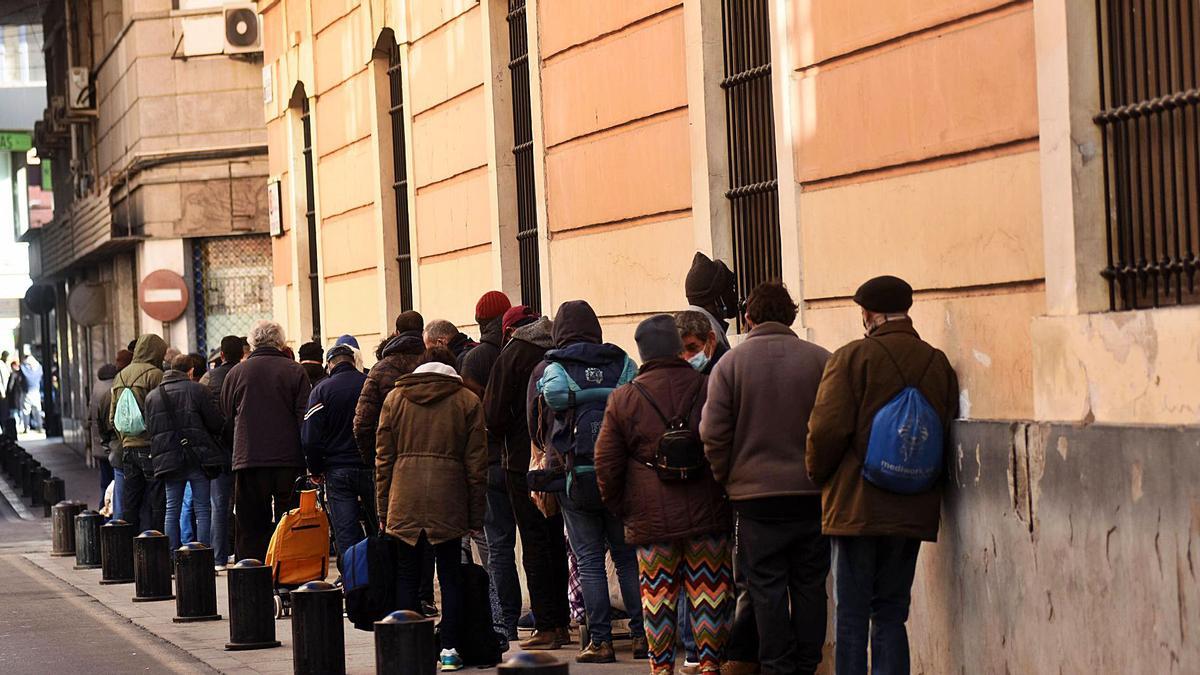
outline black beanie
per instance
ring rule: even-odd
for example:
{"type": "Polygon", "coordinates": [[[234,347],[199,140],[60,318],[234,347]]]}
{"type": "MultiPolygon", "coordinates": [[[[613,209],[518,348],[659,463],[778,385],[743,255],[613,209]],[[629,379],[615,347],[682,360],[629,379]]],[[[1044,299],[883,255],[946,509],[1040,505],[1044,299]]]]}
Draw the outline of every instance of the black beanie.
{"type": "Polygon", "coordinates": [[[319,363],[323,363],[324,350],[319,343],[312,341],[304,344],[300,346],[298,354],[300,361],[309,361],[319,363]]]}
{"type": "Polygon", "coordinates": [[[871,279],[860,286],[854,296],[854,302],[869,311],[884,314],[907,312],[913,303],[913,289],[906,281],[894,276],[880,276],[871,279]]]}
{"type": "Polygon", "coordinates": [[[698,306],[705,306],[717,299],[733,284],[733,276],[729,269],[721,261],[714,261],[702,252],[697,252],[694,256],[693,261],[685,280],[685,291],[688,302],[698,306]]]}
{"type": "Polygon", "coordinates": [[[683,351],[683,347],[676,323],[673,317],[667,314],[659,314],[642,321],[636,328],[634,338],[639,350],[639,355],[643,363],[657,359],[676,357],[683,351]]]}

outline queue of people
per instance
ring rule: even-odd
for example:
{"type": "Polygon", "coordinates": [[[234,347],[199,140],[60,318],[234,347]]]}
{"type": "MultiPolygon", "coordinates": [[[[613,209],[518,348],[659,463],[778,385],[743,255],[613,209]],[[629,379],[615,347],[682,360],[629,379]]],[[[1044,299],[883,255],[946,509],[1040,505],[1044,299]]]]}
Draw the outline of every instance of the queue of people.
{"type": "Polygon", "coordinates": [[[246,341],[229,335],[207,374],[204,360],[183,353],[164,364],[168,346],[157,335],[144,335],[98,374],[113,385],[98,397],[97,424],[117,486],[112,512],[142,528],[165,528],[174,548],[181,540],[180,516],[189,493],[196,537],[216,547],[218,568],[235,557],[263,559],[276,521],[294,502],[296,480],[306,475],[325,484],[338,558],[363,538],[382,531],[396,540],[396,607],[441,615],[442,670],[458,670],[467,610],[460,562],[475,549],[492,582],[494,627],[501,645],[517,640],[519,624],[533,629],[520,648],[551,651],[573,642],[569,587],[578,585],[586,631],[576,659],[586,664],[615,662],[612,623],[618,615],[628,620],[633,658],[647,658],[652,673],[674,673],[681,647],[684,673],[814,673],[822,661],[827,619],[826,579],[834,572],[836,672],[852,674],[874,673],[908,673],[906,623],[920,542],[936,540],[941,497],[940,464],[957,406],[957,380],[944,353],[921,340],[910,317],[913,289],[895,276],[868,280],[855,295],[866,336],[831,353],[792,331],[799,308],[782,283],[761,283],[739,304],[733,275],[724,264],[697,253],[686,281],[687,309],[642,320],[634,334],[639,364],[619,346],[604,342],[600,320],[587,301],[565,301],[550,319],[491,290],[475,306],[478,343],[447,321],[405,311],[365,372],[357,340],[345,335],[327,350],[309,342],[291,358],[281,326],[266,320],[255,325],[246,341]],[[531,613],[524,617],[515,548],[519,536],[531,613]],[[620,613],[611,606],[606,559],[613,563],[620,613]],[[728,337],[731,319],[745,330],[736,346],[728,337]],[[441,587],[441,609],[434,606],[434,575],[441,587]]]}

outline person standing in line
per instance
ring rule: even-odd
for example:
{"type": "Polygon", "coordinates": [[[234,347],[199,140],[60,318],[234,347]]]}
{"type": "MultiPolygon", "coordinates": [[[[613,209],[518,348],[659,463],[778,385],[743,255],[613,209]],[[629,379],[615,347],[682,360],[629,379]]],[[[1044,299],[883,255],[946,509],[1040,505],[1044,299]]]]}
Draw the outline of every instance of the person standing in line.
{"type": "Polygon", "coordinates": [[[707,465],[698,432],[708,379],[680,356],[683,346],[675,320],[665,313],[643,320],[634,332],[642,365],[632,384],[615,390],[610,398],[595,450],[596,473],[605,507],[624,523],[626,542],[637,547],[643,618],[648,639],[652,674],[674,672],[677,629],[693,632],[696,663],[695,672],[717,673],[729,628],[729,612],[733,599],[729,504],[707,465]],[[665,471],[664,466],[685,468],[687,474],[665,471]],[[676,621],[680,615],[691,619],[690,624],[676,621]],[[680,613],[679,605],[687,605],[690,612],[680,613]]]}
{"type": "Polygon", "coordinates": [[[625,542],[622,524],[603,506],[594,467],[594,447],[610,394],[617,388],[635,379],[637,367],[624,351],[615,345],[604,343],[598,316],[585,300],[564,301],[555,316],[553,330],[555,349],[547,352],[541,365],[530,376],[536,379],[536,399],[529,402],[531,434],[536,445],[568,469],[564,487],[554,493],[563,512],[569,543],[577,562],[590,642],[583,645],[575,660],[580,663],[608,663],[616,660],[611,633],[611,607],[605,561],[606,552],[611,556],[629,622],[634,658],[647,658],[647,646],[642,621],[636,550],[625,542]]]}
{"type": "Polygon", "coordinates": [[[466,388],[455,370],[456,358],[448,349],[436,346],[423,357],[424,362],[413,373],[403,376],[385,400],[378,427],[375,473],[377,507],[383,531],[398,540],[397,593],[401,609],[419,610],[424,549],[434,550],[443,603],[440,627],[442,672],[460,670],[464,664],[456,649],[460,645],[464,596],[461,566],[460,540],[465,534],[482,529],[486,507],[487,451],[483,412],[479,399],[466,388]]]}
{"type": "Polygon", "coordinates": [[[375,456],[376,430],[383,402],[400,377],[413,371],[425,350],[422,334],[424,323],[422,316],[414,311],[404,311],[395,320],[395,332],[381,343],[376,351],[377,362],[371,368],[359,396],[353,424],[353,432],[365,466],[374,466],[375,456]]]}
{"type": "Polygon", "coordinates": [[[701,374],[709,375],[720,359],[728,352],[728,348],[717,336],[706,314],[700,311],[689,310],[676,313],[674,317],[683,346],[682,356],[701,374]]]}
{"type": "MultiPolygon", "coordinates": [[[[232,467],[233,424],[225,417],[220,434],[217,438],[222,454],[223,462],[219,473],[211,479],[209,487],[211,508],[211,535],[216,571],[224,571],[233,549],[231,521],[232,517],[233,476],[232,467]]],[[[222,338],[219,351],[220,364],[208,370],[199,382],[207,387],[214,405],[220,410],[222,386],[228,374],[243,358],[242,338],[228,334],[222,338]]]]}
{"type": "Polygon", "coordinates": [[[165,341],[156,334],[144,334],[136,340],[131,363],[120,371],[113,380],[109,421],[115,430],[122,450],[122,462],[124,470],[121,509],[123,519],[132,524],[136,533],[150,528],[161,531],[165,528],[165,487],[154,476],[151,454],[151,438],[145,427],[145,398],[162,381],[163,373],[160,367],[167,349],[165,341]],[[122,406],[122,397],[127,390],[131,395],[133,405],[122,406]],[[118,424],[117,413],[119,408],[123,408],[122,420],[118,424]],[[140,423],[141,433],[131,433],[140,423]]]}
{"type": "Polygon", "coordinates": [[[505,471],[505,483],[522,547],[522,558],[535,625],[534,633],[519,644],[522,650],[555,650],[570,642],[569,627],[567,553],[561,512],[546,516],[532,501],[527,476],[530,466],[531,437],[527,419],[531,375],[553,343],[552,321],[527,308],[514,307],[504,314],[502,332],[511,336],[502,349],[492,370],[483,399],[487,430],[504,438],[501,463],[505,471]]]}
{"type": "MultiPolygon", "coordinates": [[[[516,533],[516,521],[508,495],[504,468],[502,462],[504,436],[488,428],[488,495],[484,529],[489,556],[487,565],[499,603],[499,615],[493,619],[508,641],[517,641],[517,626],[522,606],[522,596],[515,555],[516,533]]],[[[485,395],[487,385],[500,354],[504,339],[504,318],[512,307],[508,297],[499,291],[489,291],[479,298],[474,314],[480,327],[480,345],[465,354],[461,361],[460,368],[465,386],[482,399],[485,395]]]]}
{"type": "Polygon", "coordinates": [[[347,344],[333,346],[325,356],[330,375],[319,382],[310,393],[301,433],[302,444],[309,473],[324,482],[338,556],[338,564],[340,571],[347,550],[366,536],[361,524],[361,514],[367,514],[367,523],[376,523],[373,478],[373,468],[364,464],[353,436],[352,427],[357,400],[367,376],[356,367],[354,350],[347,344]]]}
{"type": "Polygon", "coordinates": [[[233,428],[232,465],[234,476],[234,508],[236,531],[235,551],[238,559],[252,558],[264,560],[274,525],[286,510],[295,507],[295,482],[302,475],[305,464],[301,447],[300,430],[311,389],[305,369],[284,354],[285,339],[282,327],[273,321],[261,320],[251,329],[250,342],[253,348],[250,356],[229,371],[222,386],[221,405],[224,415],[233,428]]]}
{"type": "Polygon", "coordinates": [[[310,385],[314,387],[328,376],[323,362],[324,350],[319,342],[311,341],[300,346],[298,353],[300,365],[303,366],[309,378],[310,385]]]}
{"type": "Polygon", "coordinates": [[[908,387],[915,387],[936,415],[944,446],[931,449],[949,457],[950,427],[958,412],[959,381],[945,354],[920,338],[908,313],[913,301],[912,286],[898,277],[884,276],[871,279],[858,288],[853,300],[860,306],[866,337],[846,345],[833,354],[824,372],[810,421],[806,457],[807,470],[813,481],[823,489],[823,532],[832,538],[835,564],[836,630],[835,664],[838,675],[866,675],[869,640],[872,673],[907,674],[911,668],[906,628],[920,542],[937,540],[944,480],[935,475],[932,487],[909,495],[876,486],[864,474],[868,446],[874,444],[875,416],[908,387]]]}
{"type": "Polygon", "coordinates": [[[424,341],[427,349],[442,346],[447,347],[455,356],[457,366],[465,355],[478,344],[469,337],[460,331],[454,323],[443,319],[435,319],[426,325],[424,331],[424,341]]]}
{"type": "Polygon", "coordinates": [[[688,310],[702,313],[709,321],[722,351],[727,351],[730,347],[727,335],[730,325],[727,320],[736,318],[738,313],[738,297],[735,276],[722,260],[711,260],[705,253],[697,252],[685,280],[685,292],[689,305],[688,310]]]}
{"type": "Polygon", "coordinates": [[[210,473],[218,472],[223,462],[222,453],[217,441],[223,425],[223,419],[212,399],[207,388],[192,379],[195,362],[190,354],[177,355],[159,385],[146,396],[146,426],[151,438],[151,455],[156,479],[164,483],[166,494],[166,532],[173,552],[180,547],[183,532],[181,522],[185,485],[191,487],[195,520],[195,540],[211,546],[211,506],[209,490],[210,473]]]}
{"type": "Polygon", "coordinates": [[[14,428],[20,426],[19,433],[24,433],[28,431],[23,412],[24,400],[26,388],[26,382],[18,361],[12,360],[9,364],[9,376],[6,386],[5,394],[14,428]]]}
{"type": "Polygon", "coordinates": [[[711,375],[700,430],[714,477],[725,487],[736,516],[736,563],[742,568],[757,621],[759,660],[763,673],[815,673],[820,663],[826,632],[826,585],[830,564],[830,544],[820,531],[820,492],[808,477],[803,464],[809,416],[829,352],[802,339],[790,329],[799,309],[783,285],[769,282],[755,286],[746,304],[745,320],[750,329],[747,339],[724,356],[711,375]]]}
{"type": "Polygon", "coordinates": [[[100,470],[100,493],[102,502],[109,485],[114,479],[114,468],[109,458],[112,452],[112,442],[116,436],[107,418],[107,414],[111,404],[111,382],[119,371],[117,364],[107,363],[98,368],[97,379],[101,384],[97,387],[98,395],[92,406],[91,417],[93,428],[93,454],[100,470]]]}

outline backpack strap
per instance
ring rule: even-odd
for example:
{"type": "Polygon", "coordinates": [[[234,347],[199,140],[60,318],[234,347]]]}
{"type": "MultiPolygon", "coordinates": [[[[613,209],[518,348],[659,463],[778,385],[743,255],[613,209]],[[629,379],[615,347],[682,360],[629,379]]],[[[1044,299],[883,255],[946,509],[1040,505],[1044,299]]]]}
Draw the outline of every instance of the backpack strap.
{"type": "MultiPolygon", "coordinates": [[[[672,423],[660,409],[643,385],[635,380],[631,383],[641,396],[647,401],[663,423],[667,428],[671,428],[672,423]]],[[[678,421],[683,423],[684,428],[689,426],[690,418],[690,414],[698,399],[701,391],[704,387],[703,379],[700,384],[696,389],[690,401],[686,407],[683,415],[678,418],[678,421]]]]}
{"type": "Polygon", "coordinates": [[[883,350],[895,367],[903,383],[905,388],[918,385],[923,381],[938,353],[937,349],[931,347],[931,354],[921,374],[916,381],[916,385],[910,385],[899,364],[891,352],[885,345],[883,341],[875,337],[868,337],[883,350]]]}

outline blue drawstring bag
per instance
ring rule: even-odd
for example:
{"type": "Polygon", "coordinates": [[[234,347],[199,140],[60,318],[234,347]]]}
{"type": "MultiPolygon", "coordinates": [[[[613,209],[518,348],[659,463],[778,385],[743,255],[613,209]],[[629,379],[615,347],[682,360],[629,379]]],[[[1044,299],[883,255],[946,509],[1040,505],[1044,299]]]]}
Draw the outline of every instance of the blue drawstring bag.
{"type": "MultiPolygon", "coordinates": [[[[944,461],[943,429],[941,419],[930,403],[917,387],[905,383],[905,388],[878,410],[873,419],[862,474],[863,478],[876,487],[895,493],[910,495],[925,492],[933,487],[940,476],[944,461]]],[[[936,350],[925,369],[926,373],[937,353],[936,350]]],[[[888,352],[898,370],[899,366],[888,352]]]]}

